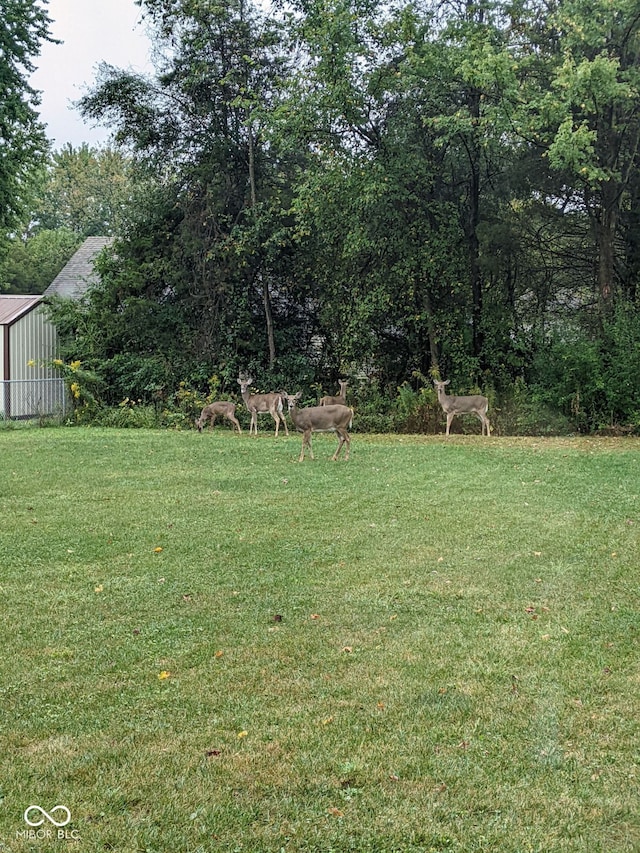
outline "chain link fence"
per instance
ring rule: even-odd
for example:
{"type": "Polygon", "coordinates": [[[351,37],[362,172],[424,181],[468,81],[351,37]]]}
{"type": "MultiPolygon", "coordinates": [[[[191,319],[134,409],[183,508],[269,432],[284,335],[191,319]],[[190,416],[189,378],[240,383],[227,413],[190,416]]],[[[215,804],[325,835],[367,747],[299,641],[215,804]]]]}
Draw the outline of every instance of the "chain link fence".
{"type": "Polygon", "coordinates": [[[63,378],[46,378],[25,380],[6,380],[0,381],[0,420],[13,420],[50,417],[64,418],[71,409],[71,405],[66,387],[63,378]]]}

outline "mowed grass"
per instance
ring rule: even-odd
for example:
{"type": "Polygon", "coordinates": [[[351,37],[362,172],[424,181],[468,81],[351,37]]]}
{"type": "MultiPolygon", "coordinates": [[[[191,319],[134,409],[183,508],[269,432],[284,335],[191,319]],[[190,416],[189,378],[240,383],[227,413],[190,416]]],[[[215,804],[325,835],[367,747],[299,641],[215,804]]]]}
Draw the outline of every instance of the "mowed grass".
{"type": "Polygon", "coordinates": [[[237,436],[222,426],[211,433],[80,429],[0,431],[0,645],[0,850],[154,851],[274,853],[352,851],[363,853],[578,851],[640,851],[639,781],[639,615],[640,441],[353,436],[351,461],[333,463],[334,438],[314,438],[315,460],[297,464],[301,437],[237,436]],[[29,839],[23,812],[33,803],[48,811],[62,803],[73,817],[65,829],[77,840],[61,841],[48,821],[29,839]]]}

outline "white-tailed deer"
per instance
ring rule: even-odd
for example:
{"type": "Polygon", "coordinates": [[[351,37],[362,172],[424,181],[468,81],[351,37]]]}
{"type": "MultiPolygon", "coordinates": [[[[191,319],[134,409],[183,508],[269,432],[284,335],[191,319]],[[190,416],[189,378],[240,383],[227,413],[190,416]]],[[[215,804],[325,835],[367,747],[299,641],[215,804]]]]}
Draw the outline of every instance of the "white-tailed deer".
{"type": "Polygon", "coordinates": [[[348,380],[338,380],[340,387],[340,394],[336,396],[323,396],[319,402],[320,406],[335,405],[337,404],[342,405],[346,405],[346,393],[348,382],[348,380]]]}
{"type": "Polygon", "coordinates": [[[250,436],[253,431],[257,435],[257,414],[269,413],[275,422],[275,436],[278,436],[280,420],[284,426],[285,433],[288,437],[288,430],[286,420],[283,411],[283,393],[256,394],[250,394],[248,389],[253,381],[252,377],[244,377],[240,376],[237,380],[241,387],[241,394],[247,408],[251,415],[250,436]]]}
{"type": "Polygon", "coordinates": [[[488,404],[488,399],[483,395],[462,396],[446,395],[445,388],[451,380],[439,381],[434,380],[439,402],[447,417],[446,426],[446,436],[449,436],[450,425],[455,415],[474,414],[482,423],[482,435],[490,435],[490,424],[487,416],[488,404]]]}
{"type": "Polygon", "coordinates": [[[309,407],[298,410],[297,404],[302,395],[302,391],[294,395],[286,395],[289,413],[296,430],[303,434],[301,453],[299,459],[301,463],[304,459],[305,447],[308,447],[311,458],[314,458],[312,448],[312,432],[335,432],[339,440],[338,446],[331,460],[336,461],[343,445],[346,444],[345,461],[349,459],[350,447],[350,437],[347,431],[352,426],[353,410],[341,404],[309,407]]]}
{"type": "Polygon", "coordinates": [[[240,425],[235,415],[236,404],[232,402],[219,401],[204,406],[199,417],[195,422],[199,432],[202,432],[205,425],[209,422],[210,427],[213,427],[216,417],[220,416],[228,419],[241,434],[242,431],[240,425]]]}

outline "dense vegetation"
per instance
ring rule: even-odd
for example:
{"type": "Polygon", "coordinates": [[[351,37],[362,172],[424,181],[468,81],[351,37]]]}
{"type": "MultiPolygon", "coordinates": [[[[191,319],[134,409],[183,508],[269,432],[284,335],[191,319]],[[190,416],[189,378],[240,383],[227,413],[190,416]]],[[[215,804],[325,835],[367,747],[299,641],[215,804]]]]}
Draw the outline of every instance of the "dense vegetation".
{"type": "Polygon", "coordinates": [[[244,0],[139,0],[154,42],[157,72],[153,79],[103,65],[94,90],[80,101],[84,115],[113,129],[113,146],[126,156],[126,191],[103,222],[119,239],[101,262],[103,285],[82,304],[52,306],[65,339],[65,358],[79,360],[101,379],[100,403],[115,405],[125,398],[172,405],[180,388],[207,395],[213,376],[216,391],[236,392],[238,370],[250,370],[266,388],[297,384],[311,397],[346,375],[379,410],[413,396],[413,416],[431,372],[450,377],[457,393],[480,387],[502,411],[554,412],[579,430],[640,428],[640,324],[637,283],[640,266],[640,62],[640,5],[639,0],[542,2],[379,3],[374,0],[298,0],[267,13],[244,0]]]}

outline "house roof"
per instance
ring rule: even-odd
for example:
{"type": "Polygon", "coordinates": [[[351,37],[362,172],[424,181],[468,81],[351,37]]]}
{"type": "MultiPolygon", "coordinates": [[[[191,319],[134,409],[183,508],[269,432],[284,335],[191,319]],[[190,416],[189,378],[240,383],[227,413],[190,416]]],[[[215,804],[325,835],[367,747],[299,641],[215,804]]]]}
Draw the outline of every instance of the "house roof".
{"type": "Polygon", "coordinates": [[[33,308],[41,301],[42,297],[38,295],[0,295],[0,325],[10,326],[33,308]]]}
{"type": "Polygon", "coordinates": [[[57,295],[69,298],[77,298],[84,294],[89,286],[97,280],[94,271],[94,264],[96,257],[101,250],[112,243],[113,237],[88,237],[44,292],[43,296],[57,295]]]}

